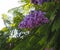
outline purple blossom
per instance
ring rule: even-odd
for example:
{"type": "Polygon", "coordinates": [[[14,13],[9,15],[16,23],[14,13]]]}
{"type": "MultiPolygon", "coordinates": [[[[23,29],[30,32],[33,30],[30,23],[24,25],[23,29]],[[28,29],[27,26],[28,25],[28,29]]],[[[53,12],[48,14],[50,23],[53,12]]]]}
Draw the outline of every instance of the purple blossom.
{"type": "Polygon", "coordinates": [[[48,50],[48,48],[45,48],[45,50],[48,50]]]}
{"type": "Polygon", "coordinates": [[[52,48],[49,50],[54,50],[54,48],[52,48]]]}
{"type": "Polygon", "coordinates": [[[43,4],[44,2],[48,2],[50,0],[31,0],[31,3],[36,4],[43,4]]]}
{"type": "Polygon", "coordinates": [[[19,24],[19,28],[33,28],[38,26],[49,22],[48,18],[46,17],[45,16],[46,13],[41,11],[32,11],[28,14],[30,15],[25,16],[25,17],[21,23],[19,24]]]}

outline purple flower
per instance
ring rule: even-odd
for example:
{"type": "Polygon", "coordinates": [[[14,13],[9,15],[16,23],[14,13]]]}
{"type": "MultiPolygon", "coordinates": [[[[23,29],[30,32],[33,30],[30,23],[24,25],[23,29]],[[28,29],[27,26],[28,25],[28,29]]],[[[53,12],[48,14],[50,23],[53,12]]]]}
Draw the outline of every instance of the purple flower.
{"type": "Polygon", "coordinates": [[[50,0],[31,0],[31,3],[36,4],[43,4],[44,2],[48,2],[50,0]]]}
{"type": "Polygon", "coordinates": [[[45,48],[45,50],[48,50],[48,48],[45,48]]]}
{"type": "Polygon", "coordinates": [[[54,48],[52,48],[49,50],[54,50],[54,48]]]}
{"type": "Polygon", "coordinates": [[[28,14],[30,15],[25,16],[25,17],[21,23],[19,24],[19,28],[33,28],[38,26],[42,24],[44,24],[49,22],[48,18],[46,17],[45,16],[46,13],[41,11],[32,11],[28,14]]]}

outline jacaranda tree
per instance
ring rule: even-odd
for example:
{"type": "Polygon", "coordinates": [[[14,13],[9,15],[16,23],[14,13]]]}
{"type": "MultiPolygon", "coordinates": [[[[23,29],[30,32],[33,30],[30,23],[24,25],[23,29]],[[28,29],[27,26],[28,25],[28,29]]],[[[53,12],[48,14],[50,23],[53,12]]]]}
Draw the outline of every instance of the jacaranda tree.
{"type": "Polygon", "coordinates": [[[9,15],[3,14],[2,13],[2,18],[6,27],[5,27],[1,30],[0,31],[0,50],[60,50],[60,0],[21,0],[18,2],[24,3],[20,6],[15,8],[13,8],[9,10],[8,9],[8,13],[12,13],[13,14],[12,19],[11,19],[9,15]]]}

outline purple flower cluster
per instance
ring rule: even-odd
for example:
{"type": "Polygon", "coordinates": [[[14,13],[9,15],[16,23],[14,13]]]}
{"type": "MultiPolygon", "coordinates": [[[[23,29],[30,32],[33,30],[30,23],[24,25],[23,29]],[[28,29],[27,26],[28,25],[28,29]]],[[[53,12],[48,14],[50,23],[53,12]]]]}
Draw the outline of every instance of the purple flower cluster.
{"type": "Polygon", "coordinates": [[[32,11],[28,14],[30,15],[27,15],[19,25],[19,28],[33,28],[38,26],[42,24],[48,23],[49,21],[47,17],[45,17],[45,14],[47,13],[40,11],[32,11]]]}
{"type": "Polygon", "coordinates": [[[31,3],[36,4],[43,4],[44,2],[48,2],[50,0],[31,0],[31,3]]]}

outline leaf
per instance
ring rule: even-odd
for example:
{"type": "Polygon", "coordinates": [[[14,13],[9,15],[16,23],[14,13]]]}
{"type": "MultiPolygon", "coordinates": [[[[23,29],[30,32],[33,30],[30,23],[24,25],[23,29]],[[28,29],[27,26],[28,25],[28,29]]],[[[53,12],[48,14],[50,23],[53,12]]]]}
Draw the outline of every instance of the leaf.
{"type": "Polygon", "coordinates": [[[42,38],[41,39],[38,43],[39,44],[42,46],[45,44],[47,37],[46,36],[42,38]]]}
{"type": "Polygon", "coordinates": [[[7,20],[8,18],[9,17],[5,14],[2,14],[2,18],[3,20],[7,20]]]}
{"type": "Polygon", "coordinates": [[[27,40],[24,39],[19,42],[19,44],[15,45],[17,46],[12,49],[14,50],[28,50],[30,46],[29,40],[28,39],[30,38],[25,39],[27,40]]]}
{"type": "Polygon", "coordinates": [[[21,0],[21,2],[26,2],[26,3],[31,1],[29,0],[21,0]]]}
{"type": "Polygon", "coordinates": [[[60,28],[60,18],[57,17],[59,16],[56,16],[58,19],[55,20],[53,26],[52,27],[52,31],[57,30],[60,28]]]}

